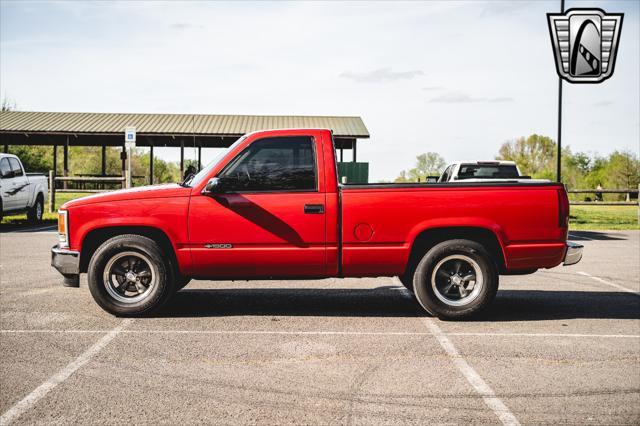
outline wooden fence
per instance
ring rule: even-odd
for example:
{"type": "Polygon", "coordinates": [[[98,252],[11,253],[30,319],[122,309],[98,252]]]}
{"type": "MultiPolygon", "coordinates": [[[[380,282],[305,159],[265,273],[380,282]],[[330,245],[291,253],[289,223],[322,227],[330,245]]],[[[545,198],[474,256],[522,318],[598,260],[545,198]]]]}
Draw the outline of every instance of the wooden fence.
{"type": "Polygon", "coordinates": [[[55,205],[56,193],[98,193],[112,190],[125,188],[127,183],[127,178],[120,176],[101,177],[79,176],[70,177],[58,176],[54,176],[53,171],[49,170],[49,211],[54,213],[55,205]],[[61,182],[65,185],[60,189],[56,188],[56,182],[61,182]],[[67,188],[67,183],[73,183],[75,188],[67,188]],[[106,187],[111,185],[111,189],[106,187]]]}
{"type": "Polygon", "coordinates": [[[589,205],[612,206],[622,205],[637,206],[639,205],[638,196],[640,189],[640,184],[639,187],[635,189],[584,189],[568,190],[568,194],[594,194],[595,196],[593,201],[573,201],[569,203],[572,205],[589,205]],[[602,195],[605,194],[626,194],[626,201],[604,201],[602,195]]]}

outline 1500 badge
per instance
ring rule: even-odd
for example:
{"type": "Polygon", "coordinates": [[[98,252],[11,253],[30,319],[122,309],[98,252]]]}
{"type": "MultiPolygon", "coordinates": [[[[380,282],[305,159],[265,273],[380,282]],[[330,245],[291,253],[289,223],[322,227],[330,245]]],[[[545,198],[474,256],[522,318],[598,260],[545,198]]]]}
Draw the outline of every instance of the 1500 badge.
{"type": "Polygon", "coordinates": [[[233,248],[232,244],[227,244],[205,244],[204,248],[215,249],[228,249],[233,248]]]}

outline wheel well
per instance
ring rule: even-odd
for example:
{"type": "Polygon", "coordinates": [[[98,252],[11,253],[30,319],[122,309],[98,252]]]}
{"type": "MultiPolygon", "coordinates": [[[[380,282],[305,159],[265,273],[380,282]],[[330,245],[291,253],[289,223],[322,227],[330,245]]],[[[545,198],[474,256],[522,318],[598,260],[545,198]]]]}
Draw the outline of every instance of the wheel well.
{"type": "Polygon", "coordinates": [[[503,271],[505,267],[504,255],[497,237],[492,231],[483,228],[467,227],[449,227],[445,228],[437,228],[425,230],[417,236],[412,245],[406,272],[410,272],[414,270],[424,254],[435,245],[448,240],[457,239],[465,239],[477,242],[485,248],[495,263],[499,271],[503,271]]]}
{"type": "Polygon", "coordinates": [[[177,269],[177,259],[172,245],[167,235],[161,230],[157,228],[136,226],[135,227],[127,226],[112,227],[102,228],[90,231],[85,237],[81,245],[80,264],[80,272],[87,272],[89,263],[92,256],[99,246],[109,239],[118,235],[131,234],[138,235],[150,238],[158,244],[163,252],[169,256],[173,268],[177,269]]]}

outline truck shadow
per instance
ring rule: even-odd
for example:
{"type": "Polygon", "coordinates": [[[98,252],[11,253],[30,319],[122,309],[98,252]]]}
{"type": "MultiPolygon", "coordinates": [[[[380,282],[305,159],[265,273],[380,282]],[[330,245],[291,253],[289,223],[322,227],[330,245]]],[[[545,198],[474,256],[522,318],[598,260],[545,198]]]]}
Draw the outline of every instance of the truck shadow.
{"type": "Polygon", "coordinates": [[[252,315],[257,316],[303,316],[386,317],[416,317],[422,315],[414,301],[405,297],[397,290],[389,290],[387,286],[379,289],[343,289],[309,288],[241,288],[233,289],[191,290],[187,288],[177,293],[171,303],[161,315],[172,317],[234,316],[252,315]]]}
{"type": "Polygon", "coordinates": [[[640,319],[640,297],[634,294],[623,292],[565,291],[519,290],[503,290],[498,292],[497,297],[490,309],[478,319],[480,320],[496,322],[503,321],[535,321],[573,319],[640,319]]]}
{"type": "Polygon", "coordinates": [[[6,223],[4,222],[0,224],[0,234],[4,233],[19,232],[29,233],[30,232],[57,231],[57,222],[52,220],[45,220],[40,223],[36,224],[29,223],[26,219],[23,221],[13,221],[10,223],[6,223]]]}
{"type": "MultiPolygon", "coordinates": [[[[416,317],[427,316],[413,299],[406,297],[397,288],[381,287],[374,289],[265,288],[251,288],[196,290],[185,289],[177,293],[173,301],[160,315],[168,317],[245,316],[315,316],[338,317],[416,317]]],[[[542,321],[572,319],[640,319],[640,298],[633,294],[621,292],[593,292],[514,290],[502,290],[488,311],[472,321],[506,322],[523,321],[542,321]]]]}
{"type": "Polygon", "coordinates": [[[622,233],[610,233],[606,231],[570,231],[568,239],[574,241],[584,241],[595,240],[599,241],[612,240],[627,240],[627,237],[622,233]]]}

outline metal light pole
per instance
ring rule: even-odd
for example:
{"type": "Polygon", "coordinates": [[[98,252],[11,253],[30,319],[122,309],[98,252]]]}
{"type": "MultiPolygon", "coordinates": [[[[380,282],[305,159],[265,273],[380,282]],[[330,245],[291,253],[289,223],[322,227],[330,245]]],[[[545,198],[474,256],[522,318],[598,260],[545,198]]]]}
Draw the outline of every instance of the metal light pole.
{"type": "MultiPolygon", "coordinates": [[[[562,182],[561,167],[561,161],[562,139],[562,90],[563,82],[561,77],[559,75],[558,94],[558,125],[557,148],[557,182],[562,182]]],[[[564,13],[564,0],[561,0],[561,13],[564,13]]]]}

